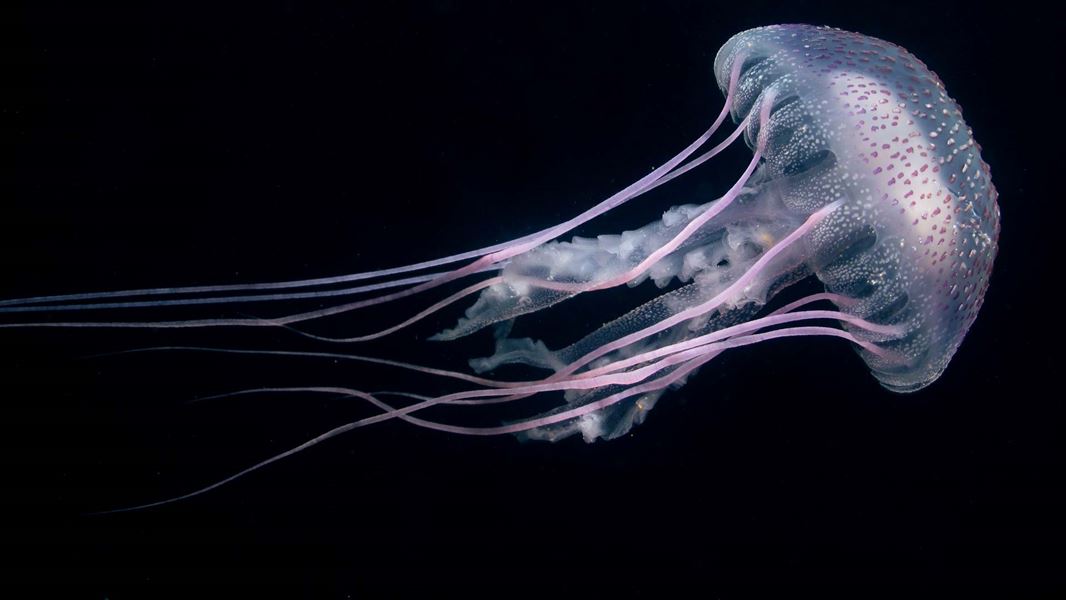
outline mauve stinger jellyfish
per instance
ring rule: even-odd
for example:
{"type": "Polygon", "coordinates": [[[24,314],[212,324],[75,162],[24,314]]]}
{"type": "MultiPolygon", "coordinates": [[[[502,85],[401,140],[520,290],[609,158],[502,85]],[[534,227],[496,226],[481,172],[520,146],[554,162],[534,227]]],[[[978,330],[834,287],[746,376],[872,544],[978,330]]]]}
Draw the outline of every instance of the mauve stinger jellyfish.
{"type": "Polygon", "coordinates": [[[324,356],[375,363],[465,382],[467,390],[433,397],[401,392],[372,393],[338,386],[245,389],[234,393],[303,392],[347,395],[373,404],[377,414],[336,428],[215,484],[179,497],[134,508],[144,508],[196,495],[341,433],[396,417],[421,427],[469,435],[517,434],[530,439],[557,440],[579,434],[587,441],[616,438],[643,421],[658,399],[727,349],[783,337],[834,336],[850,342],[884,388],[911,393],[935,381],[945,369],[980,309],[997,249],[999,222],[998,198],[972,132],[937,76],[907,50],[885,41],[828,27],[780,25],[749,30],[733,36],[718,52],[712,69],[726,102],[712,126],[683,151],[631,185],[564,223],[505,243],[404,267],[303,281],[68,294],[0,301],[7,327],[135,328],[284,327],[323,343],[348,344],[380,338],[465,300],[465,315],[432,339],[449,341],[494,326],[495,354],[468,361],[473,372],[450,371],[412,363],[329,351],[318,353],[255,349],[202,349],[256,354],[324,356]],[[752,150],[751,161],[733,186],[716,199],[669,208],[660,220],[619,234],[558,239],[577,227],[696,168],[741,137],[752,150]],[[565,347],[553,349],[538,340],[509,337],[510,325],[519,316],[548,309],[582,293],[624,294],[627,287],[653,284],[665,292],[626,314],[605,316],[606,323],[565,347]],[[174,306],[293,302],[304,298],[330,304],[270,318],[205,318],[194,320],[33,320],[25,316],[108,310],[165,311],[174,306]],[[472,283],[387,329],[358,335],[321,336],[301,331],[300,324],[430,291],[467,278],[472,283]],[[490,427],[429,421],[418,414],[430,406],[454,406],[455,421],[461,422],[463,411],[505,402],[526,402],[532,416],[490,427]],[[825,291],[764,311],[782,289],[809,276],[822,281],[825,291]],[[545,376],[520,382],[491,377],[492,371],[508,363],[544,370],[545,376]],[[716,146],[699,153],[729,116],[739,126],[716,146]]]}

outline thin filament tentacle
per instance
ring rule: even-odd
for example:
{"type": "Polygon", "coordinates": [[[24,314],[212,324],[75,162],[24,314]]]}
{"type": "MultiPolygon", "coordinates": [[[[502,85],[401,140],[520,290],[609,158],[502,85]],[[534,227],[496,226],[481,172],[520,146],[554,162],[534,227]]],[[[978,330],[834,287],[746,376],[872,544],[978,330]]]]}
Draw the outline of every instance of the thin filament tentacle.
{"type": "Polygon", "coordinates": [[[400,323],[373,333],[345,338],[335,338],[313,334],[290,327],[288,328],[305,337],[321,341],[340,343],[346,343],[363,342],[381,338],[410,325],[454,303],[475,293],[492,286],[502,281],[502,277],[497,276],[470,286],[432,305],[400,323]]]}
{"type": "MultiPolygon", "coordinates": [[[[726,193],[701,214],[692,220],[668,242],[651,253],[637,265],[623,273],[606,280],[589,284],[557,282],[529,278],[525,280],[538,286],[553,290],[581,292],[601,290],[625,284],[634,280],[667,255],[677,249],[697,231],[712,219],[723,211],[738,197],[760,161],[765,149],[765,135],[760,135],[759,142],[748,165],[740,177],[726,193]]],[[[760,132],[764,130],[776,94],[771,90],[763,102],[760,112],[760,132]]],[[[747,120],[731,135],[730,141],[744,131],[747,120]]]]}
{"type": "MultiPolygon", "coordinates": [[[[441,273],[411,288],[359,302],[273,319],[206,319],[175,321],[34,323],[0,324],[0,327],[39,327],[162,328],[224,326],[278,326],[337,314],[384,303],[417,294],[471,274],[483,271],[552,239],[556,238],[654,188],[657,182],[680,164],[708,141],[722,124],[729,113],[740,71],[739,66],[733,68],[724,105],[711,127],[681,152],[647,175],[591,208],[564,223],[503,243],[464,253],[405,266],[348,275],[284,282],[163,288],[41,296],[0,301],[0,307],[68,301],[79,301],[137,296],[253,291],[335,284],[407,273],[476,258],[474,262],[458,269],[441,273]]],[[[696,160],[702,162],[721,151],[726,145],[721,144],[696,160]]],[[[681,167],[687,171],[691,166],[681,167]]]]}
{"type": "MultiPolygon", "coordinates": [[[[229,296],[160,300],[139,300],[131,301],[44,305],[37,304],[8,306],[16,301],[0,301],[0,313],[52,312],[141,308],[158,308],[184,306],[284,301],[327,298],[354,295],[409,285],[413,285],[429,281],[445,273],[437,272],[377,283],[337,289],[269,294],[229,296]]],[[[506,261],[495,265],[485,267],[481,272],[497,271],[507,265],[506,261]]]]}
{"type": "MultiPolygon", "coordinates": [[[[612,405],[634,395],[664,388],[704,364],[725,349],[738,347],[777,338],[800,336],[823,335],[838,337],[858,343],[857,338],[842,330],[825,327],[797,327],[739,337],[715,343],[707,347],[688,351],[667,359],[668,364],[661,366],[654,373],[676,365],[677,367],[661,377],[645,381],[599,400],[562,412],[495,427],[472,427],[448,425],[417,419],[418,425],[445,432],[483,436],[517,433],[577,418],[612,405]]],[[[192,498],[211,491],[257,470],[352,430],[396,418],[401,418],[412,413],[451,400],[457,393],[427,400],[402,408],[393,408],[369,394],[356,390],[350,390],[351,395],[366,399],[385,412],[336,427],[288,450],[248,467],[212,484],[186,494],[154,502],[112,510],[100,511],[93,514],[106,514],[132,511],[156,507],[192,498]]],[[[338,387],[330,390],[340,393],[338,387]]]]}
{"type": "MultiPolygon", "coordinates": [[[[125,351],[121,353],[172,351],[185,351],[268,356],[324,358],[354,361],[393,367],[460,380],[486,387],[501,389],[501,394],[515,394],[515,389],[574,379],[584,379],[613,372],[635,365],[722,340],[751,333],[763,328],[804,320],[819,319],[841,320],[870,331],[888,336],[899,334],[899,327],[876,324],[843,312],[826,310],[813,310],[783,314],[773,313],[764,317],[718,330],[690,340],[669,345],[569,377],[556,378],[552,376],[537,380],[515,381],[504,381],[480,377],[460,372],[427,367],[411,363],[344,353],[241,349],[186,346],[167,346],[125,351]]],[[[483,404],[483,401],[467,401],[464,397],[448,404],[483,404]]],[[[819,294],[796,302],[810,303],[822,299],[819,294]]],[[[236,393],[231,392],[198,399],[202,401],[236,393]]],[[[522,389],[523,393],[528,393],[529,389],[522,389]]]]}

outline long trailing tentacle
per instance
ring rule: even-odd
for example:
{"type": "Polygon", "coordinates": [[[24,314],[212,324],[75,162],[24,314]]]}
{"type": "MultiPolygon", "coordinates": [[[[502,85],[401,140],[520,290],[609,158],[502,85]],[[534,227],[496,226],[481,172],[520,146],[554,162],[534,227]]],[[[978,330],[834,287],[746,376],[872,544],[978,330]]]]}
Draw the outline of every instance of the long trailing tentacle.
{"type": "MultiPolygon", "coordinates": [[[[83,305],[88,301],[129,297],[205,293],[242,292],[329,285],[408,273],[471,259],[476,261],[461,268],[437,274],[407,289],[352,303],[270,319],[194,319],[179,321],[24,323],[0,324],[0,327],[36,327],[163,328],[227,326],[280,326],[343,313],[414,295],[477,272],[488,270],[545,242],[558,237],[656,187],[660,181],[706,143],[724,121],[730,109],[740,71],[736,66],[731,76],[725,104],[711,127],[681,152],[642,178],[593,207],[563,223],[510,241],[469,252],[406,266],[341,276],[271,283],[161,288],[44,296],[0,301],[0,313],[15,312],[15,308],[43,304],[42,310],[83,310],[101,307],[83,305]],[[78,302],[63,308],[55,306],[55,302],[78,302]]],[[[246,301],[257,296],[237,296],[211,300],[197,298],[156,301],[135,301],[132,305],[125,303],[111,303],[116,308],[137,308],[246,301]]],[[[709,158],[726,146],[720,145],[681,169],[686,171],[709,158]]],[[[289,294],[281,294],[275,299],[283,299],[289,294]]],[[[388,287],[391,282],[387,282],[377,289],[388,287]]]]}
{"type": "MultiPolygon", "coordinates": [[[[604,281],[593,283],[572,283],[556,282],[543,279],[527,279],[528,283],[546,289],[579,293],[606,289],[629,283],[636,279],[664,257],[678,248],[702,227],[727,208],[741,193],[760,161],[765,150],[766,138],[764,133],[759,136],[759,141],[751,159],[743,173],[730,189],[704,212],[690,222],[668,242],[654,251],[637,265],[623,273],[604,281]]],[[[400,325],[378,332],[361,336],[341,337],[314,335],[297,330],[302,335],[321,341],[340,343],[362,342],[387,335],[413,321],[409,320],[400,325]]],[[[760,131],[764,132],[776,95],[771,89],[764,98],[759,113],[760,131]]],[[[705,160],[736,140],[747,126],[749,115],[726,140],[697,160],[705,160]]],[[[299,320],[308,320],[302,317],[315,318],[319,316],[305,313],[299,320]]],[[[414,319],[418,319],[436,309],[432,308],[414,319]]],[[[650,184],[644,191],[656,186],[657,182],[650,184]]],[[[692,167],[694,163],[690,163],[687,167],[692,167]]]]}
{"type": "MultiPolygon", "coordinates": [[[[765,328],[806,320],[835,320],[846,322],[871,332],[887,336],[899,335],[900,329],[896,326],[873,323],[847,313],[830,310],[809,310],[797,312],[776,312],[761,318],[728,327],[688,340],[672,344],[567,377],[559,378],[552,376],[537,380],[511,381],[496,380],[454,371],[429,367],[406,362],[345,353],[242,349],[187,346],[166,346],[127,351],[122,353],[173,351],[187,351],[226,354],[319,358],[326,358],[389,366],[441,377],[452,378],[488,388],[498,389],[499,393],[490,395],[513,394],[519,389],[522,393],[552,391],[544,387],[532,389],[536,386],[587,379],[616,372],[661,358],[730,338],[747,335],[765,328]]],[[[485,402],[466,402],[468,396],[445,402],[449,404],[481,404],[485,402]]],[[[810,297],[793,304],[812,302],[823,298],[810,297]]],[[[870,351],[883,352],[880,348],[869,346],[870,351]]],[[[624,383],[620,381],[612,381],[601,385],[624,383]]],[[[219,397],[211,396],[200,400],[219,397]]],[[[590,385],[582,382],[583,387],[590,385]]]]}
{"type": "MultiPolygon", "coordinates": [[[[530,278],[529,283],[552,290],[579,292],[601,290],[626,284],[636,279],[653,265],[678,248],[697,231],[715,217],[720,214],[738,197],[760,161],[765,150],[766,138],[765,134],[761,134],[751,160],[742,174],[729,190],[706,210],[691,221],[669,241],[648,255],[636,266],[610,279],[593,283],[571,283],[547,281],[530,278]]],[[[767,122],[776,94],[771,90],[764,99],[760,109],[760,131],[765,132],[767,122]]],[[[736,136],[744,130],[742,126],[732,134],[736,136]]]]}
{"type": "MultiPolygon", "coordinates": [[[[545,380],[525,386],[459,392],[425,400],[402,408],[393,408],[363,391],[352,390],[352,395],[365,398],[384,412],[339,426],[286,451],[249,467],[213,484],[187,494],[156,502],[104,512],[121,512],[155,507],[191,498],[210,491],[252,472],[332,438],[361,427],[408,415],[438,404],[482,398],[525,396],[544,392],[571,389],[586,389],[611,385],[624,385],[625,389],[601,399],[563,411],[514,423],[493,427],[471,427],[440,424],[419,420],[418,424],[447,432],[474,435],[496,435],[526,431],[576,418],[607,407],[632,396],[665,387],[678,380],[727,349],[783,337],[822,335],[839,337],[860,345],[873,352],[882,352],[880,348],[839,329],[814,326],[801,326],[739,336],[692,347],[685,347],[650,364],[627,371],[594,375],[585,378],[571,377],[577,370],[594,360],[612,351],[717,308],[739,289],[749,284],[776,256],[805,235],[843,202],[836,201],[815,212],[799,227],[768,250],[752,267],[725,290],[713,298],[651,326],[630,334],[587,354],[545,380]],[[664,371],[661,377],[653,377],[664,371]]],[[[781,323],[786,314],[767,317],[781,323]]]]}
{"type": "MultiPolygon", "coordinates": [[[[500,390],[486,390],[456,393],[429,399],[401,408],[394,408],[368,393],[348,388],[326,387],[289,388],[289,391],[327,391],[331,393],[341,393],[364,399],[383,411],[379,414],[341,425],[292,448],[244,469],[212,484],[189,493],[155,502],[94,513],[99,514],[133,511],[165,505],[199,496],[271,464],[355,429],[396,418],[400,418],[417,425],[444,432],[469,435],[486,436],[516,433],[570,420],[610,406],[632,396],[666,387],[713,358],[726,349],[739,347],[778,338],[802,336],[834,336],[859,344],[877,348],[843,330],[827,327],[809,326],[789,328],[737,337],[680,352],[651,365],[610,377],[611,382],[600,385],[614,385],[616,381],[630,387],[599,400],[561,412],[494,427],[475,427],[451,425],[410,417],[411,413],[452,400],[483,395],[499,394],[500,390]],[[655,378],[650,376],[671,368],[665,375],[655,378]]],[[[567,384],[545,384],[524,389],[527,394],[566,389],[567,384]]],[[[579,389],[591,384],[592,380],[581,381],[571,380],[568,385],[579,389]]]]}
{"type": "MultiPolygon", "coordinates": [[[[24,301],[14,300],[0,303],[0,313],[14,313],[133,308],[147,308],[246,301],[318,298],[346,295],[408,284],[412,287],[380,296],[333,306],[271,318],[215,318],[166,321],[69,321],[18,323],[0,323],[0,328],[50,327],[57,328],[98,328],[163,329],[231,326],[258,327],[279,327],[337,315],[411,296],[472,274],[499,269],[502,263],[564,233],[646,191],[645,187],[655,182],[662,172],[674,167],[701,145],[713,134],[728,111],[724,111],[713,127],[682,152],[647,176],[592,209],[562,224],[545,230],[490,254],[485,255],[462,268],[437,274],[403,279],[403,283],[389,282],[348,289],[241,297],[180,299],[57,305],[38,304],[58,298],[85,300],[96,298],[114,298],[105,293],[33,298],[30,306],[13,305],[24,301]]],[[[324,341],[354,342],[381,337],[380,332],[350,338],[336,339],[296,331],[303,335],[324,341]]],[[[745,120],[728,139],[711,152],[719,151],[737,138],[747,124],[745,120]]],[[[132,292],[115,292],[122,295],[136,295],[132,292]]],[[[176,291],[188,288],[169,288],[176,291]]]]}
{"type": "MultiPolygon", "coordinates": [[[[268,302],[330,298],[355,295],[397,287],[413,285],[429,281],[445,273],[439,272],[376,283],[338,289],[268,294],[161,300],[140,300],[52,305],[46,304],[37,304],[6,306],[19,301],[0,301],[0,314],[82,311],[89,310],[107,310],[137,308],[160,308],[182,306],[195,306],[225,304],[238,302],[245,303],[268,302]]],[[[481,272],[496,271],[506,265],[505,262],[483,268],[481,272]]]]}
{"type": "MultiPolygon", "coordinates": [[[[539,382],[526,386],[505,384],[507,399],[517,399],[531,394],[554,389],[566,389],[564,381],[580,369],[594,360],[616,350],[718,308],[734,294],[749,284],[778,255],[809,232],[829,214],[841,206],[842,201],[836,201],[815,212],[799,227],[772,247],[746,272],[718,295],[701,304],[680,312],[654,325],[637,331],[604,345],[569,364],[551,376],[539,382]]],[[[490,398],[502,395],[499,390],[467,392],[470,395],[446,396],[435,400],[434,403],[481,398],[490,398]]],[[[470,380],[470,375],[439,371],[435,373],[470,380]]],[[[426,368],[390,361],[388,364],[421,370],[426,368]]],[[[874,346],[868,349],[875,352],[880,351],[874,346]]],[[[378,358],[371,362],[385,363],[378,358]]],[[[765,318],[772,319],[777,317],[771,316],[765,318]]],[[[669,357],[662,360],[674,360],[669,357]]],[[[634,375],[625,375],[628,379],[634,375]]]]}
{"type": "MultiPolygon", "coordinates": [[[[873,323],[847,313],[829,310],[790,311],[796,307],[824,299],[835,298],[835,294],[815,294],[792,303],[764,317],[728,327],[688,340],[672,344],[561,379],[565,381],[585,379],[615,372],[694,348],[731,338],[750,334],[766,328],[799,321],[825,319],[846,322],[871,332],[887,336],[899,335],[900,331],[897,326],[873,323]]],[[[556,381],[555,377],[522,381],[507,381],[490,379],[461,372],[429,367],[406,362],[345,353],[275,350],[264,350],[184,346],[163,346],[107,354],[112,355],[146,352],[181,351],[245,355],[324,358],[390,366],[436,376],[455,379],[481,386],[500,389],[502,394],[513,394],[516,388],[527,388],[556,381]]],[[[485,404],[485,400],[469,401],[465,398],[458,398],[446,404],[485,404]]],[[[204,400],[244,393],[244,390],[197,399],[204,400]]],[[[882,352],[880,348],[870,347],[871,351],[882,352]]]]}

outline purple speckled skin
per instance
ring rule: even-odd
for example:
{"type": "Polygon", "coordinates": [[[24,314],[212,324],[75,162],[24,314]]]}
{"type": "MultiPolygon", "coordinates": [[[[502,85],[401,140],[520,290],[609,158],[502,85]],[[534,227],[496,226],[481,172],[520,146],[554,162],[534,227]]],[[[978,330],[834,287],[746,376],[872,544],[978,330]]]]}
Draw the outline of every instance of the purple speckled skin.
{"type": "MultiPolygon", "coordinates": [[[[713,65],[719,86],[725,91],[735,61],[743,61],[741,77],[731,111],[738,121],[771,89],[776,92],[775,111],[767,127],[769,144],[765,159],[753,180],[768,182],[788,207],[808,212],[842,197],[847,202],[814,233],[808,265],[828,289],[856,300],[840,309],[879,323],[902,324],[907,332],[903,339],[880,344],[893,352],[891,359],[861,352],[874,375],[889,389],[912,392],[929,384],[943,372],[979,312],[997,250],[999,210],[988,167],[957,103],[948,96],[940,79],[908,51],[889,42],[832,28],[803,25],[778,25],[749,30],[733,36],[720,50],[713,65]]],[[[746,139],[755,140],[758,124],[753,118],[746,139]]]]}

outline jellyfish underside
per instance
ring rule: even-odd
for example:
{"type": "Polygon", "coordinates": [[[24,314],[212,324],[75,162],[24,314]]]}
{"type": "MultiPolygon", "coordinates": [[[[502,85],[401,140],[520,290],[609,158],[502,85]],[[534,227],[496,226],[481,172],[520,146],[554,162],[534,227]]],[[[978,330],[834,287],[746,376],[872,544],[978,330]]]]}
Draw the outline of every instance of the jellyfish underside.
{"type": "MultiPolygon", "coordinates": [[[[565,223],[495,246],[405,267],[306,281],[71,294],[1,301],[0,314],[14,315],[107,309],[161,309],[177,306],[332,298],[394,290],[372,297],[266,319],[206,319],[173,321],[15,321],[0,327],[139,327],[280,326],[324,342],[353,343],[382,337],[477,294],[457,323],[430,339],[445,342],[492,327],[497,340],[494,354],[469,360],[472,372],[459,372],[352,354],[210,348],[217,352],[330,356],[389,365],[467,382],[472,389],[431,398],[400,392],[374,394],[335,386],[243,389],[221,395],[278,392],[332,393],[360,398],[381,410],[378,414],[339,427],[210,486],[179,497],[131,508],[142,508],[195,496],[343,432],[393,418],[436,430],[473,435],[517,434],[528,439],[557,440],[580,434],[587,441],[616,438],[643,421],[665,391],[680,384],[726,349],[783,337],[823,335],[849,340],[884,386],[897,391],[917,390],[939,377],[977,312],[994,252],[999,214],[985,164],[972,169],[962,182],[980,183],[993,211],[983,215],[971,205],[954,224],[971,214],[985,219],[951,240],[951,251],[971,258],[983,242],[987,265],[973,260],[951,289],[942,285],[945,257],[913,246],[911,238],[944,231],[919,219],[876,196],[892,184],[876,180],[882,132],[849,127],[871,92],[841,102],[837,90],[873,84],[876,72],[864,67],[801,68],[813,45],[831,58],[842,52],[876,51],[896,62],[911,56],[903,49],[856,34],[805,26],[775,26],[737,34],[717,55],[714,71],[727,100],[714,124],[686,149],[635,183],[565,223]],[[734,185],[715,201],[671,207],[658,221],[620,234],[558,241],[561,235],[701,165],[741,136],[753,150],[752,160],[734,185]],[[508,337],[515,318],[558,305],[579,294],[652,284],[669,291],[610,321],[567,346],[554,351],[535,339],[508,337]],[[327,337],[303,332],[299,324],[418,294],[467,277],[482,277],[489,275],[390,328],[353,337],[327,337]],[[493,427],[473,427],[428,421],[416,413],[434,405],[473,406],[538,398],[560,391],[562,400],[530,417],[493,427]],[[817,276],[828,289],[762,314],[779,291],[806,277],[817,276]],[[510,363],[548,371],[544,377],[523,382],[490,378],[491,373],[510,363]],[[697,155],[730,113],[740,125],[716,147],[697,155]],[[387,396],[408,398],[401,408],[382,400],[387,396]],[[462,261],[471,261],[453,271],[437,269],[462,261]],[[831,302],[835,308],[810,309],[817,302],[831,302]],[[967,284],[965,301],[959,300],[959,282],[967,284]]],[[[929,132],[911,121],[910,141],[880,150],[888,156],[896,149],[898,170],[921,168],[906,161],[929,132]]],[[[936,190],[919,189],[939,213],[951,208],[936,190]]]]}

